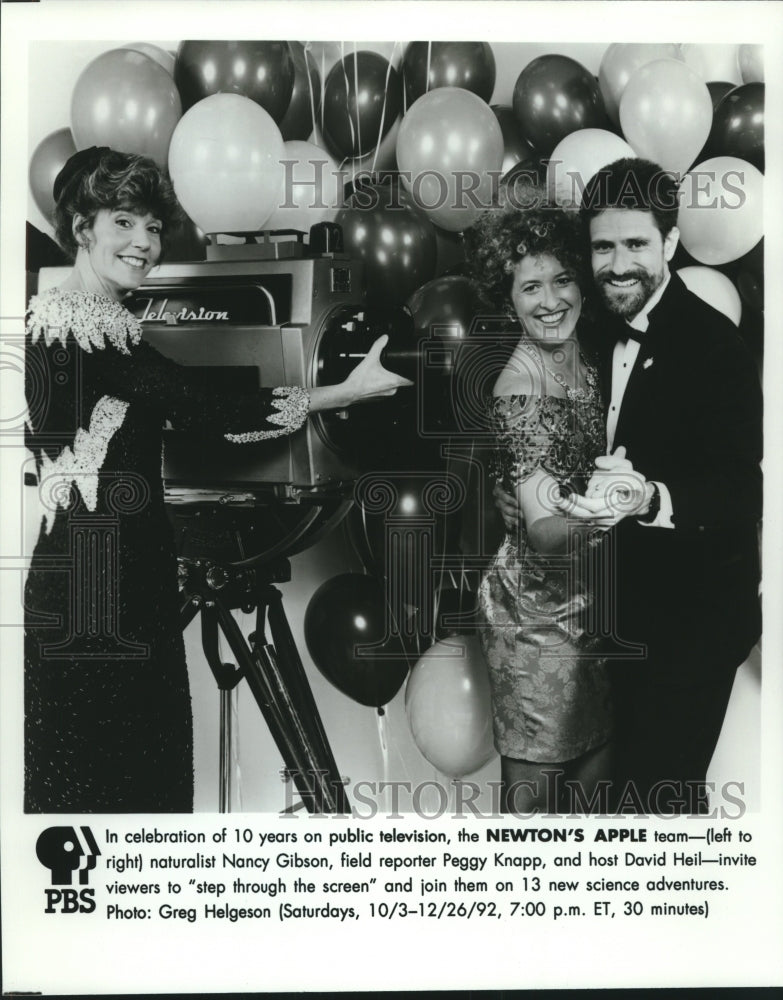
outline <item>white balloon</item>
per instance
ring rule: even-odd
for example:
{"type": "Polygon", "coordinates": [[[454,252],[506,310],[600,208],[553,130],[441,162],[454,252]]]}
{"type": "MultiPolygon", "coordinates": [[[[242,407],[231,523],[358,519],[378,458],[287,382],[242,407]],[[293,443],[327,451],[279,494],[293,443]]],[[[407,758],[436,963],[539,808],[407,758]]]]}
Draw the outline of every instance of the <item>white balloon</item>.
{"type": "Polygon", "coordinates": [[[738,44],[692,43],[687,43],[680,46],[681,58],[689,66],[706,82],[721,81],[741,84],[742,80],[738,57],[738,44]]]}
{"type": "Polygon", "coordinates": [[[636,156],[631,146],[620,137],[604,129],[587,128],[576,131],[563,138],[554,149],[547,168],[547,191],[559,205],[579,205],[585,185],[598,171],[619,159],[636,156]]]}
{"type": "Polygon", "coordinates": [[[733,322],[735,326],[739,326],[742,310],[741,298],[738,291],[730,279],[721,272],[707,266],[690,266],[680,269],[677,273],[691,292],[722,313],[733,322]]]}
{"type": "Polygon", "coordinates": [[[346,175],[327,151],[313,143],[299,140],[290,140],[284,144],[284,152],[281,159],[284,179],[283,195],[280,204],[264,224],[266,229],[293,229],[307,233],[312,225],[325,221],[332,221],[342,204],[342,196],[346,175]]]}
{"type": "Polygon", "coordinates": [[[238,94],[218,93],[195,103],[180,120],[173,134],[169,151],[169,170],[177,197],[190,218],[206,233],[258,231],[281,202],[284,176],[281,162],[284,152],[284,143],[278,127],[270,115],[254,101],[238,94]]]}
{"type": "Polygon", "coordinates": [[[740,258],[754,248],[763,235],[763,174],[754,166],[738,157],[713,157],[698,164],[684,177],[680,187],[680,204],[678,214],[678,224],[681,242],[690,255],[700,263],[709,265],[724,264],[740,258]]]}

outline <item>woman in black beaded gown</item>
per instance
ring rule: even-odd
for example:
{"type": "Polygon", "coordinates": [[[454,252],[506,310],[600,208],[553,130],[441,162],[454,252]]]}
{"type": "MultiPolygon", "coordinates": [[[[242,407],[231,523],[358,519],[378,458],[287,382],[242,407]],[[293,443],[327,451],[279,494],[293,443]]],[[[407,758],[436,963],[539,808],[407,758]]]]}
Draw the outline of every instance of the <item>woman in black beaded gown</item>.
{"type": "Polygon", "coordinates": [[[188,369],[171,362],[141,340],[140,322],[120,304],[156,264],[180,213],[171,186],[151,160],[95,147],[72,156],[54,183],[57,242],[75,258],[73,270],[61,286],[32,298],[26,326],[27,445],[35,453],[43,517],[25,588],[25,810],[29,812],[188,812],[193,808],[192,714],[179,611],[176,554],[164,507],[161,469],[162,431],[166,421],[241,444],[295,432],[312,412],[392,393],[407,381],[383,369],[378,358],[386,338],[379,339],[365,359],[341,385],[310,389],[282,387],[244,395],[212,392],[190,379],[188,369]]]}
{"type": "Polygon", "coordinates": [[[531,190],[524,212],[511,205],[486,212],[470,235],[471,272],[486,303],[511,315],[522,329],[500,369],[486,403],[487,422],[496,444],[493,477],[503,490],[514,496],[522,514],[517,526],[507,525],[507,532],[480,584],[481,639],[492,686],[495,745],[500,754],[505,810],[519,812],[587,808],[600,780],[608,778],[612,720],[607,667],[598,635],[599,581],[603,532],[609,524],[570,522],[557,502],[561,492],[584,486],[606,446],[603,413],[597,376],[576,336],[586,275],[578,224],[573,214],[545,203],[545,193],[531,190]],[[566,801],[564,780],[579,788],[582,797],[566,801]]]}

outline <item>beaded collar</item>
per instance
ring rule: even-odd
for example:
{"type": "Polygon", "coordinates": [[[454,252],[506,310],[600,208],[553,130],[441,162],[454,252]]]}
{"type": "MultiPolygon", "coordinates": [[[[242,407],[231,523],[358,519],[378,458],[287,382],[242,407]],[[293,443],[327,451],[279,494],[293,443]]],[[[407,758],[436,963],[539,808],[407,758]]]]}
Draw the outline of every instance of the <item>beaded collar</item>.
{"type": "Polygon", "coordinates": [[[86,291],[54,288],[31,298],[28,308],[26,326],[34,344],[42,336],[47,347],[58,340],[64,343],[70,332],[79,347],[89,353],[95,348],[102,350],[106,348],[106,340],[117,350],[125,354],[130,354],[129,346],[136,346],[141,339],[142,329],[139,320],[118,302],[106,296],[86,291]]]}

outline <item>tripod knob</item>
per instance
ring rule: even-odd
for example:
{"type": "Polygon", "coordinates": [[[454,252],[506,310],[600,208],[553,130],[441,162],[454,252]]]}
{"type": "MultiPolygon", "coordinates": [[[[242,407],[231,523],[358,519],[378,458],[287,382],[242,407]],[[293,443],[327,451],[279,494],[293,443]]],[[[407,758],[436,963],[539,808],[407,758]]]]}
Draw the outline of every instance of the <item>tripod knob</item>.
{"type": "Polygon", "coordinates": [[[207,570],[206,577],[206,581],[209,587],[213,590],[218,591],[224,588],[229,581],[229,576],[226,570],[222,567],[213,565],[207,570]]]}

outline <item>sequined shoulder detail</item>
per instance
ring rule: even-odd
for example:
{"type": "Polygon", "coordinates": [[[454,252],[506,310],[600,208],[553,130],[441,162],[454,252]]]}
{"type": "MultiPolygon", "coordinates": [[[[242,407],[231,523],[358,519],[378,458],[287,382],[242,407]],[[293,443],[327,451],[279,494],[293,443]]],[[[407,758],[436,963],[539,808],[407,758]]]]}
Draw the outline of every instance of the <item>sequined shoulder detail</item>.
{"type": "Polygon", "coordinates": [[[274,388],[272,403],[278,412],[268,415],[266,419],[270,423],[280,425],[280,429],[261,430],[242,433],[228,433],[224,435],[225,439],[233,443],[252,443],[293,433],[303,425],[309,413],[310,399],[309,393],[305,388],[294,386],[274,388]]]}
{"type": "Polygon", "coordinates": [[[80,348],[91,354],[93,348],[104,350],[107,342],[122,354],[130,354],[129,347],[139,344],[142,332],[140,321],[119,303],[105,296],[87,292],[54,288],[31,298],[28,308],[26,326],[34,344],[42,336],[47,347],[57,341],[64,342],[70,333],[80,348]]]}

